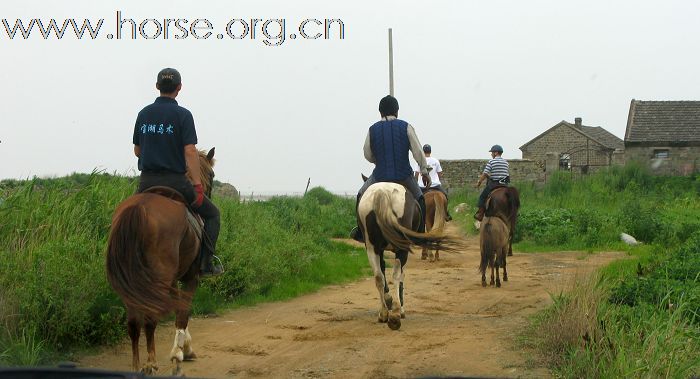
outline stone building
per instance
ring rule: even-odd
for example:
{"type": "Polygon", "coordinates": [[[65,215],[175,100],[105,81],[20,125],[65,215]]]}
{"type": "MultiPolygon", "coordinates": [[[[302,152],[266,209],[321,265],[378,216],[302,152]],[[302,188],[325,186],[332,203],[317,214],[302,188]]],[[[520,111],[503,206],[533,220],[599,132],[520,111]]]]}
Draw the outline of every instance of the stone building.
{"type": "Polygon", "coordinates": [[[578,116],[573,124],[563,120],[520,147],[524,159],[536,161],[544,168],[546,163],[547,170],[558,169],[581,173],[586,173],[616,163],[622,163],[621,157],[624,147],[624,141],[601,127],[584,126],[578,116]],[[550,167],[551,157],[558,161],[558,167],[550,167]]]}
{"type": "Polygon", "coordinates": [[[662,175],[689,175],[700,171],[700,101],[642,101],[632,99],[630,106],[624,142],[625,148],[625,162],[635,161],[648,166],[656,173],[662,175]]]}

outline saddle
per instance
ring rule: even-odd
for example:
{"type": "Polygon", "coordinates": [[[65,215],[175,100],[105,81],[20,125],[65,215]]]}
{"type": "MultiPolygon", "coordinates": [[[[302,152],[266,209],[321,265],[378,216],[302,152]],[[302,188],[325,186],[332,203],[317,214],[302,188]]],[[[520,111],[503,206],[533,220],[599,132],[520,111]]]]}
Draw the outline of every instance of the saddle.
{"type": "Polygon", "coordinates": [[[186,217],[188,223],[199,239],[202,240],[202,236],[204,223],[201,217],[194,211],[180,192],[172,188],[164,186],[154,186],[146,189],[141,193],[150,193],[159,195],[183,204],[187,210],[186,217]]]}

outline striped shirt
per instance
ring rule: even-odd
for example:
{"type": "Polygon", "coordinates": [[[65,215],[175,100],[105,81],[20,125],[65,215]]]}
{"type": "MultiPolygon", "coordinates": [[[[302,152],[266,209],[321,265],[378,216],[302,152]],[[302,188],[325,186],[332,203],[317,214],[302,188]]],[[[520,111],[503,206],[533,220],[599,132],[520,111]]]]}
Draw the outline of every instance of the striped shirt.
{"type": "Polygon", "coordinates": [[[509,174],[509,165],[507,161],[498,155],[496,158],[489,160],[484,169],[483,173],[488,175],[490,180],[499,181],[506,178],[509,174]]]}

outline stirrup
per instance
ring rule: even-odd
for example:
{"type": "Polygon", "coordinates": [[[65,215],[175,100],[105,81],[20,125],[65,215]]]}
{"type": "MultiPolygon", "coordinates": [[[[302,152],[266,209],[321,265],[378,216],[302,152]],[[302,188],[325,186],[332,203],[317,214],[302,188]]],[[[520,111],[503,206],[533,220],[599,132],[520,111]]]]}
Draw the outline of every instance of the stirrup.
{"type": "Polygon", "coordinates": [[[355,226],[351,231],[350,234],[350,238],[358,242],[362,243],[366,242],[364,240],[364,237],[359,227],[355,226]]]}
{"type": "Polygon", "coordinates": [[[212,254],[212,261],[209,262],[207,269],[200,269],[200,273],[201,277],[206,277],[222,275],[225,271],[222,262],[218,256],[212,254]],[[218,264],[214,264],[213,259],[217,260],[218,264]]]}

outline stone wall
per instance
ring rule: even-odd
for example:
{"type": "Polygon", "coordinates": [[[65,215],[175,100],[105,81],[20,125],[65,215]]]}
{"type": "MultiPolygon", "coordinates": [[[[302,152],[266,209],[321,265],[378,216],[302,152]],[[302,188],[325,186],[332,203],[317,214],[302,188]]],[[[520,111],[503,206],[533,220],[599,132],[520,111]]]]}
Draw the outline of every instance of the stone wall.
{"type": "MultiPolygon", "coordinates": [[[[451,188],[459,188],[471,186],[475,184],[482,172],[488,160],[484,159],[466,159],[462,160],[440,160],[444,177],[451,188]]],[[[512,181],[517,182],[527,181],[544,182],[545,176],[543,163],[530,160],[520,159],[508,159],[512,181]]]]}
{"type": "Polygon", "coordinates": [[[700,172],[700,146],[671,147],[657,146],[627,146],[624,153],[625,163],[637,162],[649,167],[654,174],[661,175],[689,175],[700,172]],[[654,158],[655,150],[668,150],[668,158],[654,158]]]}

